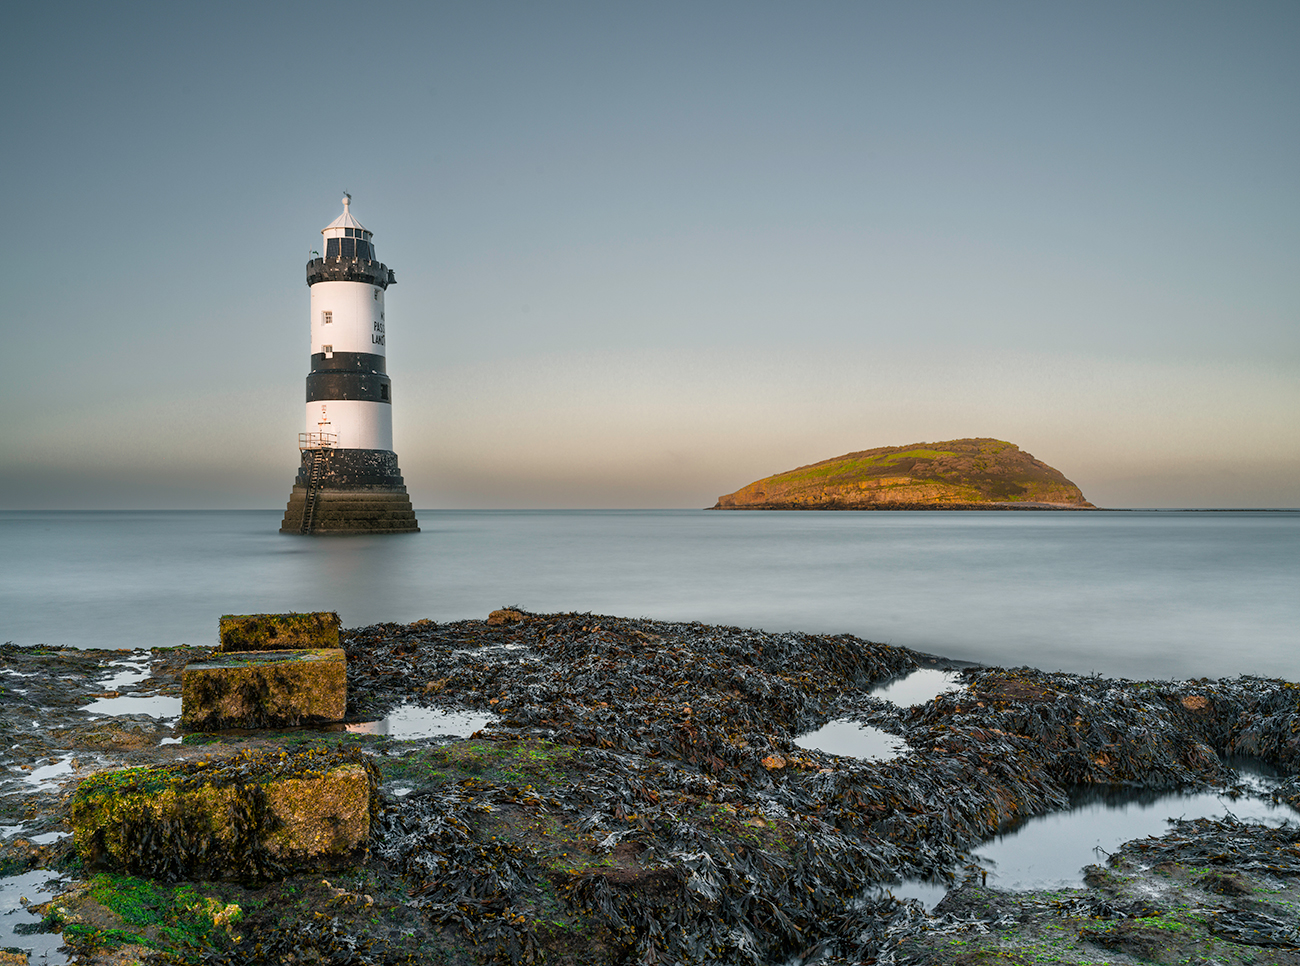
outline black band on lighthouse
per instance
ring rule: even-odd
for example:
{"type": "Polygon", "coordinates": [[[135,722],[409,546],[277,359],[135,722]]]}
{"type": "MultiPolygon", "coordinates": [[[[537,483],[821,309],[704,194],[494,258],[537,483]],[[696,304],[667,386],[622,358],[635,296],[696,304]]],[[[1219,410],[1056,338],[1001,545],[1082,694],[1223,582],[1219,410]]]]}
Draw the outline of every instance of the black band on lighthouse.
{"type": "Polygon", "coordinates": [[[306,264],[307,282],[309,286],[322,281],[354,281],[373,285],[385,289],[396,282],[394,272],[380,262],[360,259],[329,258],[325,259],[316,258],[306,264]]]}
{"type": "Polygon", "coordinates": [[[330,358],[324,353],[314,353],[311,357],[311,368],[312,372],[333,371],[357,371],[383,374],[386,370],[386,360],[384,356],[371,353],[359,353],[334,351],[330,358]]]}
{"type": "Polygon", "coordinates": [[[306,378],[306,402],[342,400],[356,400],[391,403],[391,380],[385,374],[327,371],[310,373],[306,378]]]}

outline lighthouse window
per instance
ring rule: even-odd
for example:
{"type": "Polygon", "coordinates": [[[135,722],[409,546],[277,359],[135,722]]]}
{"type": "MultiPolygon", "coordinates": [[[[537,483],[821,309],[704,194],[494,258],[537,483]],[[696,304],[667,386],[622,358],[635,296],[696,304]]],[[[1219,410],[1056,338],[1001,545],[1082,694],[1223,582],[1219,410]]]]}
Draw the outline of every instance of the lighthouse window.
{"type": "Polygon", "coordinates": [[[321,312],[321,318],[322,324],[332,324],[332,311],[326,310],[321,312]]]}
{"type": "Polygon", "coordinates": [[[389,400],[389,385],[381,385],[381,400],[389,400]]]}
{"type": "Polygon", "coordinates": [[[343,238],[341,241],[341,253],[343,258],[354,258],[356,254],[356,242],[354,238],[343,238]]]}
{"type": "Polygon", "coordinates": [[[326,240],[326,258],[332,258],[339,257],[339,238],[330,238],[326,240]]]}

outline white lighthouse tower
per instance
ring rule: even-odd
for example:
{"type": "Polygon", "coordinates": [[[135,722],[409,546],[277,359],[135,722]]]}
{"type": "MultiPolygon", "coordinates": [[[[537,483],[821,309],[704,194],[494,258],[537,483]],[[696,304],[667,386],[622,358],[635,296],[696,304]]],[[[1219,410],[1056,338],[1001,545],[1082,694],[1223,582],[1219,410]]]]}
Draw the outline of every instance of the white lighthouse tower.
{"type": "Polygon", "coordinates": [[[350,195],[343,196],[344,213],[322,231],[324,256],[307,263],[307,282],[310,288],[311,368],[306,381],[306,431],[299,436],[300,464],[280,532],[303,533],[390,533],[417,532],[419,528],[392,447],[392,389],[386,370],[385,291],[396,281],[393,271],[377,260],[371,234],[350,214],[350,195]]]}

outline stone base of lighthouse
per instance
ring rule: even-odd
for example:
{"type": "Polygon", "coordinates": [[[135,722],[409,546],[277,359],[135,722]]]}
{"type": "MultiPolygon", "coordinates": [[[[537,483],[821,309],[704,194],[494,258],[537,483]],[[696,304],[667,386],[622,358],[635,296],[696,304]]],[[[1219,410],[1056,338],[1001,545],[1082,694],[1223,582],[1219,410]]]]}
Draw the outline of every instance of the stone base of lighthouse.
{"type": "Polygon", "coordinates": [[[419,532],[419,526],[394,454],[385,450],[316,449],[303,451],[301,463],[279,532],[321,534],[400,533],[419,532]]]}

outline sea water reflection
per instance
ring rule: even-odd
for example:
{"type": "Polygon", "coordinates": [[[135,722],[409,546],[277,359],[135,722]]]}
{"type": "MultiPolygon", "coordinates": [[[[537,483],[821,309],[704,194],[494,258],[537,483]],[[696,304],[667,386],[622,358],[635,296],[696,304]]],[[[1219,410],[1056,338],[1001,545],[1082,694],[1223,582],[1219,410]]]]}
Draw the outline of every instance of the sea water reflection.
{"type": "Polygon", "coordinates": [[[48,870],[37,870],[0,878],[0,949],[15,949],[27,952],[30,964],[68,964],[68,958],[59,951],[64,942],[61,932],[26,932],[37,927],[43,917],[28,911],[28,906],[41,904],[49,900],[67,881],[66,877],[48,870]]]}
{"type": "Polygon", "coordinates": [[[401,740],[411,740],[441,737],[464,738],[498,720],[497,716],[467,711],[447,711],[410,704],[402,704],[382,719],[375,721],[346,724],[346,730],[351,733],[377,735],[382,735],[401,740]]]}
{"type": "Polygon", "coordinates": [[[873,696],[889,701],[902,707],[908,707],[926,703],[940,694],[959,689],[965,685],[959,672],[930,669],[919,669],[891,680],[885,684],[868,692],[873,696]]]}
{"type": "Polygon", "coordinates": [[[806,749],[822,751],[829,754],[868,760],[889,760],[903,753],[907,746],[903,738],[880,729],[860,724],[848,719],[837,719],[796,739],[796,744],[806,749]]]}
{"type": "MultiPolygon", "coordinates": [[[[906,751],[906,743],[902,738],[881,729],[857,723],[850,718],[833,719],[821,727],[796,739],[800,747],[822,751],[828,754],[874,760],[889,760],[906,751]]],[[[961,675],[956,672],[931,669],[919,669],[889,680],[868,693],[903,707],[925,703],[940,694],[963,687],[961,675]]]]}
{"type": "Polygon", "coordinates": [[[1233,798],[1213,792],[1184,793],[1126,789],[1094,789],[1075,794],[1070,810],[1033,818],[977,848],[973,853],[981,867],[988,870],[988,884],[1004,889],[1031,890],[1079,887],[1083,882],[1082,868],[1089,864],[1104,864],[1108,855],[1127,841],[1166,833],[1169,819],[1221,818],[1230,815],[1240,820],[1278,825],[1300,818],[1293,809],[1248,797],[1233,798]]]}
{"type": "Polygon", "coordinates": [[[378,622],[478,618],[508,602],[539,612],[582,611],[810,632],[845,633],[982,663],[1148,678],[1258,674],[1300,679],[1294,631],[1300,620],[1300,513],[924,513],[712,513],[700,511],[420,511],[422,534],[313,539],[276,533],[280,511],[116,513],[0,512],[0,642],[124,648],[214,643],[220,613],[337,610],[348,627],[378,622]]]}
{"type": "MultiPolygon", "coordinates": [[[[975,865],[987,873],[987,886],[1016,891],[1046,890],[1083,887],[1083,868],[1092,864],[1105,865],[1108,856],[1128,841],[1166,834],[1170,820],[1234,817],[1239,820],[1275,825],[1300,820],[1296,810],[1247,795],[1236,798],[1217,792],[1192,792],[1123,788],[1092,788],[1075,790],[1068,810],[1030,818],[973,849],[975,865]]],[[[949,885],[911,879],[890,890],[899,898],[916,898],[931,909],[947,893],[949,885]]],[[[1244,784],[1263,794],[1281,780],[1266,768],[1238,763],[1244,784]]]]}

